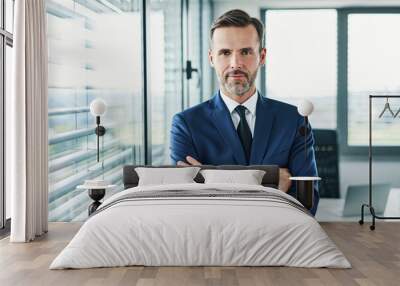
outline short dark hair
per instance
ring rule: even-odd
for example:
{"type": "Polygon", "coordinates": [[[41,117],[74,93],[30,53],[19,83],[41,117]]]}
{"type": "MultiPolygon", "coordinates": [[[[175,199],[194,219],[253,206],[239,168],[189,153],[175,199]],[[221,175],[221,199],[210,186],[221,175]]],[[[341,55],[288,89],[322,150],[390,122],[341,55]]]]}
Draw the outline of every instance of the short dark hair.
{"type": "Polygon", "coordinates": [[[228,27],[246,27],[249,25],[253,25],[257,32],[259,40],[260,46],[260,51],[264,46],[264,27],[260,20],[256,18],[250,17],[249,14],[242,10],[234,9],[226,12],[214,21],[211,27],[210,32],[210,41],[212,41],[214,32],[217,28],[228,27]]]}

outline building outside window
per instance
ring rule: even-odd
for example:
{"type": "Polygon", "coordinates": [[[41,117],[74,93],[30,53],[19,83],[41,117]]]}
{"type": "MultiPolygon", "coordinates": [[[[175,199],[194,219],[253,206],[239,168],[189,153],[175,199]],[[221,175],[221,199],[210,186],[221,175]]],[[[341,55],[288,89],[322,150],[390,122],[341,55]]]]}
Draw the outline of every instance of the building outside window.
{"type": "Polygon", "coordinates": [[[152,0],[149,5],[150,29],[148,30],[149,46],[149,52],[148,57],[150,70],[148,79],[149,89],[148,100],[151,107],[150,121],[151,121],[149,128],[151,132],[151,164],[155,165],[170,164],[169,149],[169,132],[171,125],[173,115],[182,110],[183,74],[183,48],[181,35],[182,35],[182,20],[180,16],[183,12],[183,8],[180,1],[166,1],[152,0]]]}
{"type": "Polygon", "coordinates": [[[326,9],[324,10],[266,10],[265,15],[266,39],[267,57],[265,74],[266,96],[275,99],[296,105],[303,99],[311,100],[315,107],[315,111],[310,118],[313,128],[336,129],[337,59],[337,10],[326,9]]]}
{"type": "MultiPolygon", "coordinates": [[[[368,98],[370,94],[381,95],[400,95],[400,82],[399,78],[400,70],[400,40],[397,36],[400,32],[400,13],[396,14],[387,13],[383,14],[376,13],[348,14],[348,82],[347,86],[348,100],[347,110],[348,118],[347,142],[349,146],[368,146],[368,106],[369,102],[368,98]]],[[[395,119],[388,110],[379,119],[379,115],[385,109],[386,99],[373,100],[373,146],[400,146],[400,112],[395,119]]],[[[400,98],[391,98],[388,103],[395,115],[400,109],[400,98]]]]}
{"type": "Polygon", "coordinates": [[[126,1],[98,1],[46,0],[47,13],[49,60],[48,114],[49,118],[49,220],[56,221],[84,220],[87,216],[87,207],[90,202],[86,192],[77,190],[76,186],[81,184],[87,179],[101,178],[120,186],[107,193],[109,195],[122,189],[122,166],[126,164],[142,163],[144,158],[143,133],[142,53],[141,46],[141,1],[136,0],[126,1]],[[102,98],[107,104],[107,112],[101,120],[106,129],[106,134],[101,139],[101,164],[96,163],[96,151],[95,118],[89,113],[89,103],[96,98],[102,98]]]}
{"type": "Polygon", "coordinates": [[[6,128],[4,120],[8,102],[6,99],[11,96],[12,72],[12,68],[13,62],[12,58],[13,36],[14,4],[14,0],[0,0],[0,64],[1,62],[0,71],[0,228],[3,228],[6,224],[6,220],[10,219],[11,215],[11,211],[10,207],[11,203],[11,195],[6,185],[7,183],[5,179],[7,170],[5,166],[6,156],[5,145],[7,139],[5,136],[6,128]]]}

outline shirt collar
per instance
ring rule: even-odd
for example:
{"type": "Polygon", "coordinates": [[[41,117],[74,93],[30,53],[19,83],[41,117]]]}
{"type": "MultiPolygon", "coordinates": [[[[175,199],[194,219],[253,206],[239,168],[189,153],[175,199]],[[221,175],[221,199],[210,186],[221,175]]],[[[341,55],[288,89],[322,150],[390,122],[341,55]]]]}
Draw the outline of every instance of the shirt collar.
{"type": "MultiPolygon", "coordinates": [[[[247,108],[248,112],[249,111],[254,117],[256,112],[256,107],[258,98],[257,89],[256,89],[253,95],[248,98],[245,102],[240,105],[242,105],[247,108]]],[[[231,114],[235,109],[240,104],[224,94],[222,93],[224,92],[220,91],[221,98],[222,98],[228,109],[231,114]]]]}

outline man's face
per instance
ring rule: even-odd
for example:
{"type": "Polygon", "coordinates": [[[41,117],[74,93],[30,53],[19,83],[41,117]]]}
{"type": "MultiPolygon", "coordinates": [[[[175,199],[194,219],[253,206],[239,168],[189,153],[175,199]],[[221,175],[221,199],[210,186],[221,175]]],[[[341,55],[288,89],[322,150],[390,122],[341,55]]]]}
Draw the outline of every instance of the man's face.
{"type": "Polygon", "coordinates": [[[266,49],[259,50],[260,44],[257,32],[253,25],[249,25],[245,27],[228,27],[218,28],[214,31],[211,50],[209,52],[209,59],[210,63],[215,69],[220,83],[220,87],[223,93],[229,96],[237,97],[249,96],[249,92],[254,92],[254,84],[259,67],[265,63],[266,49]]]}

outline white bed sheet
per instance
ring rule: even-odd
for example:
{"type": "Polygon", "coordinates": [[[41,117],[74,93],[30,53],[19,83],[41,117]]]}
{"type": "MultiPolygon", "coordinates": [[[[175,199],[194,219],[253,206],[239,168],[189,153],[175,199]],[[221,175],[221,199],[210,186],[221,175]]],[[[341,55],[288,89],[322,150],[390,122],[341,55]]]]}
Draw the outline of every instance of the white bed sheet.
{"type": "MultiPolygon", "coordinates": [[[[350,264],[313,217],[290,205],[254,198],[231,198],[195,198],[147,199],[122,202],[105,209],[87,220],[72,240],[50,265],[51,269],[105,267],[136,265],[155,266],[277,266],[351,268],[350,264]]],[[[260,186],[232,184],[181,184],[175,185],[137,187],[116,194],[105,201],[101,207],[120,197],[130,193],[159,190],[203,190],[209,188],[221,190],[261,190],[282,196],[296,202],[294,198],[275,189],[260,186]]]]}

